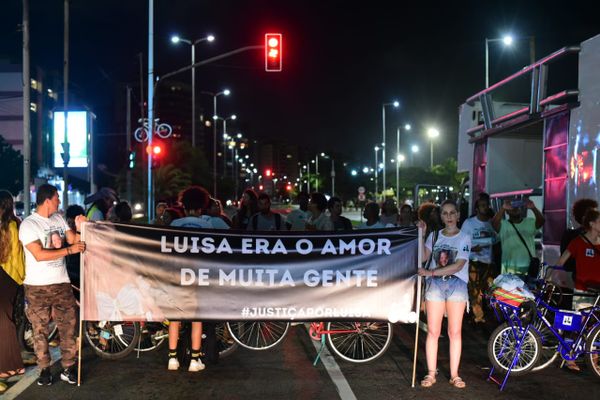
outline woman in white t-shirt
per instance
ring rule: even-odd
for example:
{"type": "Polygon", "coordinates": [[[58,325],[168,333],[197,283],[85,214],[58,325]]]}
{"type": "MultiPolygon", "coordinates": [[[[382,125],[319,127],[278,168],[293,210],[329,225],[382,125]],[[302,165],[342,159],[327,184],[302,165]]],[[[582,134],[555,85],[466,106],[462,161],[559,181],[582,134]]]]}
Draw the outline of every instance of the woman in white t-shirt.
{"type": "MultiPolygon", "coordinates": [[[[468,265],[470,245],[470,237],[460,231],[457,225],[459,218],[458,207],[454,201],[448,200],[441,205],[441,219],[446,227],[438,232],[433,232],[428,236],[423,249],[424,259],[428,260],[427,268],[418,268],[418,274],[426,278],[426,286],[425,295],[427,315],[428,332],[426,342],[426,353],[428,373],[421,382],[421,386],[430,387],[436,382],[438,342],[444,314],[448,316],[448,335],[450,342],[450,384],[457,388],[464,388],[465,384],[458,374],[462,345],[461,333],[463,316],[468,298],[467,284],[468,280],[468,265]]],[[[419,221],[419,226],[424,230],[426,225],[423,221],[419,221]]]]}

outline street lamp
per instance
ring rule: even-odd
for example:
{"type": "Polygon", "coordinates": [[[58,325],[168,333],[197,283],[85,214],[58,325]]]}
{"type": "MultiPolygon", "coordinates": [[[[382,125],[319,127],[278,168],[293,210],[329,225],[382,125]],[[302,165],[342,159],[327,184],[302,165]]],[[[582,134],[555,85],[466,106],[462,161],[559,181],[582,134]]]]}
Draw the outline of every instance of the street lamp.
{"type": "Polygon", "coordinates": [[[427,134],[430,140],[430,169],[434,168],[433,167],[433,140],[438,137],[440,133],[439,132],[436,128],[429,128],[427,132],[427,134]]]}
{"type": "Polygon", "coordinates": [[[397,109],[400,105],[398,101],[394,101],[390,103],[383,103],[382,106],[382,162],[384,166],[382,171],[383,177],[383,190],[385,193],[386,187],[386,153],[385,149],[386,145],[386,133],[385,112],[386,106],[392,106],[397,109]]]}
{"type": "Polygon", "coordinates": [[[378,152],[380,148],[377,146],[374,147],[375,155],[375,199],[377,202],[378,184],[378,171],[379,167],[378,160],[378,152]]]}
{"type": "MultiPolygon", "coordinates": [[[[215,114],[213,118],[215,125],[215,131],[216,129],[216,124],[217,120],[223,121],[223,157],[224,161],[223,176],[226,176],[227,166],[226,162],[227,144],[228,144],[227,139],[230,138],[233,140],[233,138],[227,135],[227,120],[236,120],[237,116],[233,113],[230,117],[222,118],[215,114]]],[[[216,154],[216,140],[215,142],[215,156],[216,154]]],[[[216,158],[215,160],[215,171],[216,169],[216,158]]]]}
{"type": "MultiPolygon", "coordinates": [[[[398,161],[396,164],[396,196],[399,196],[399,172],[400,164],[398,161]]],[[[397,138],[396,145],[397,143],[396,154],[399,155],[400,153],[400,127],[397,127],[397,138]]],[[[405,131],[410,131],[411,127],[411,125],[409,124],[405,124],[404,127],[405,131]]],[[[399,198],[397,198],[397,201],[399,201],[399,198]]]]}
{"type": "Polygon", "coordinates": [[[319,161],[319,156],[323,157],[324,158],[328,158],[328,156],[324,153],[323,152],[321,153],[316,155],[315,160],[315,172],[316,178],[315,187],[315,191],[318,192],[319,190],[319,169],[318,165],[319,161]]]}
{"type": "MultiPolygon", "coordinates": [[[[491,39],[485,38],[485,87],[488,88],[489,86],[489,43],[494,42],[502,42],[505,47],[511,47],[515,39],[513,36],[509,35],[505,35],[504,37],[500,38],[495,38],[491,39]]],[[[530,64],[535,63],[535,36],[527,36],[525,37],[517,37],[516,39],[529,39],[529,44],[530,64]]]]}
{"type": "MultiPolygon", "coordinates": [[[[182,38],[176,35],[171,37],[172,43],[177,44],[181,42],[188,44],[191,48],[191,65],[193,66],[195,63],[195,45],[204,41],[211,42],[215,39],[213,35],[209,35],[205,37],[192,41],[187,39],[182,38]]],[[[194,67],[191,68],[192,92],[192,147],[196,147],[195,133],[196,133],[195,106],[196,106],[195,93],[195,69],[194,67]]]]}
{"type": "Polygon", "coordinates": [[[223,95],[228,97],[231,93],[229,89],[226,89],[222,91],[215,93],[207,91],[201,91],[201,94],[205,94],[213,97],[213,196],[217,197],[217,129],[215,116],[217,116],[217,97],[223,95]]]}
{"type": "Polygon", "coordinates": [[[414,158],[415,154],[419,152],[419,146],[415,144],[414,143],[411,147],[411,166],[415,167],[414,166],[414,158]]]}

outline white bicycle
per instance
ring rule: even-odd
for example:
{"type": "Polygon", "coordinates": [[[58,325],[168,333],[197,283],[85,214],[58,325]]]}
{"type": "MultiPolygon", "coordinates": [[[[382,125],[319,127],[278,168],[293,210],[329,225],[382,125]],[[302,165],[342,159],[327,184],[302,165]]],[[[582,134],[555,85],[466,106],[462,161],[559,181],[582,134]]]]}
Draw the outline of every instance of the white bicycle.
{"type": "MultiPolygon", "coordinates": [[[[137,128],[134,133],[135,139],[139,142],[144,142],[148,140],[148,134],[149,128],[148,123],[148,119],[144,118],[137,121],[143,125],[137,128]]],[[[159,123],[160,119],[155,119],[154,127],[155,125],[154,133],[161,138],[165,139],[171,136],[172,132],[172,128],[169,124],[165,123],[159,123]]]]}

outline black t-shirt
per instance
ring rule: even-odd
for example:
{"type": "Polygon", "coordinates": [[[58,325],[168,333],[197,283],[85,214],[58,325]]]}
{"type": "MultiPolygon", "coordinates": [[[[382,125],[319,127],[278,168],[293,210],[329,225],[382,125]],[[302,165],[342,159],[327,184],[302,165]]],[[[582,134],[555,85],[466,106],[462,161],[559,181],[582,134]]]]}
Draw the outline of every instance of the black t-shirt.
{"type": "Polygon", "coordinates": [[[332,221],[334,225],[334,230],[337,231],[348,231],[353,229],[351,221],[348,218],[341,216],[337,219],[332,221]]]}

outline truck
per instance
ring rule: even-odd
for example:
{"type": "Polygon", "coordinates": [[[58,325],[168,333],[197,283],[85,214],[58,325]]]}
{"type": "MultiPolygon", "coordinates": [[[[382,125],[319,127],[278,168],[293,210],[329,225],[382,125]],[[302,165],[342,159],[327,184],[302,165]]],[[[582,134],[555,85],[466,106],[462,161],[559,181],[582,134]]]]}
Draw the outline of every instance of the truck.
{"type": "Polygon", "coordinates": [[[469,97],[459,108],[458,171],[469,173],[470,210],[479,193],[488,192],[496,208],[505,199],[531,198],[543,213],[546,220],[541,236],[540,256],[551,265],[559,258],[561,237],[566,229],[576,226],[571,214],[572,204],[581,197],[600,199],[600,189],[598,182],[600,163],[598,159],[600,144],[600,34],[577,45],[562,48],[469,97]]]}

